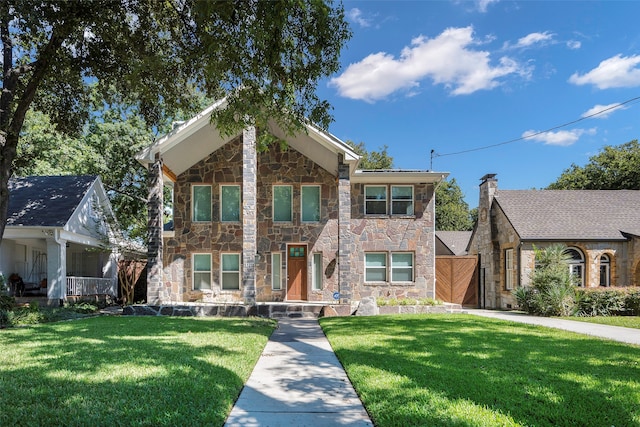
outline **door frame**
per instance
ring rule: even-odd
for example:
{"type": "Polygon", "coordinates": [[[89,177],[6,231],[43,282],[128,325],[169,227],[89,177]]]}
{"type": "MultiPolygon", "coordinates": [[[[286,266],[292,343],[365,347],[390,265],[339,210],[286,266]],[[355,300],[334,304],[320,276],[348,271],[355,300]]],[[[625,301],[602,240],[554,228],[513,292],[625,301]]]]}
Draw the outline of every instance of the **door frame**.
{"type": "Polygon", "coordinates": [[[289,250],[291,246],[300,246],[305,248],[304,271],[304,275],[306,283],[305,289],[301,289],[301,300],[291,300],[294,301],[308,301],[308,289],[309,259],[309,253],[308,251],[309,247],[307,243],[286,243],[286,268],[285,275],[286,273],[285,296],[285,301],[289,301],[289,255],[290,251],[289,250]]]}

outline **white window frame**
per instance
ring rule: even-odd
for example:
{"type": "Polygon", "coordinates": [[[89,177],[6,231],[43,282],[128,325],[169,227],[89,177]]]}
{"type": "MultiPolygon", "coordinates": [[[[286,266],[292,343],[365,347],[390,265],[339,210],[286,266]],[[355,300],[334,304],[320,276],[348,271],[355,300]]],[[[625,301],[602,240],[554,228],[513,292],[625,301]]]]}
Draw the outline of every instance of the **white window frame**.
{"type": "Polygon", "coordinates": [[[600,265],[600,275],[599,286],[606,287],[611,287],[611,278],[610,274],[611,268],[611,257],[607,254],[602,254],[599,259],[600,265]],[[603,282],[603,272],[604,274],[604,285],[603,282]],[[603,258],[606,260],[603,262],[603,258]]]}
{"type": "Polygon", "coordinates": [[[515,274],[515,267],[514,248],[505,249],[505,290],[511,290],[514,288],[515,282],[514,278],[515,274]]]}
{"type": "Polygon", "coordinates": [[[242,281],[241,271],[242,269],[242,265],[241,254],[236,252],[227,252],[220,254],[220,288],[224,291],[235,291],[240,290],[242,281]],[[223,260],[225,256],[237,256],[238,260],[238,270],[236,271],[228,270],[230,271],[225,271],[223,267],[223,260]],[[230,274],[234,273],[238,275],[238,288],[225,288],[224,283],[225,274],[230,274]]]}
{"type": "Polygon", "coordinates": [[[192,290],[211,290],[213,284],[212,277],[212,258],[211,253],[193,253],[192,256],[192,290]],[[209,260],[209,271],[201,270],[197,271],[195,266],[196,264],[195,260],[197,256],[208,256],[209,260]],[[209,277],[209,288],[202,288],[196,286],[196,274],[205,274],[208,273],[209,277]]]}
{"type": "Polygon", "coordinates": [[[282,290],[282,252],[273,252],[271,255],[271,274],[272,290],[282,290]]]}
{"type": "Polygon", "coordinates": [[[388,276],[388,258],[386,252],[366,252],[364,255],[364,279],[365,283],[376,283],[387,282],[389,277],[388,276]],[[367,255],[384,255],[385,265],[381,267],[367,267],[367,255]],[[371,281],[367,280],[367,270],[372,268],[379,270],[384,270],[384,280],[380,281],[376,280],[377,281],[371,281]]]}
{"type": "Polygon", "coordinates": [[[574,259],[572,256],[570,260],[569,258],[568,265],[569,271],[572,276],[577,277],[577,287],[585,287],[585,256],[583,252],[579,249],[575,247],[569,247],[566,251],[570,254],[573,250],[580,256],[580,260],[574,259]]]}
{"type": "Polygon", "coordinates": [[[389,189],[387,185],[364,185],[364,205],[365,215],[388,215],[388,207],[389,189]],[[367,188],[375,188],[373,187],[380,188],[385,188],[385,199],[375,199],[367,200],[367,188]],[[371,213],[367,212],[368,201],[374,202],[380,202],[384,201],[385,209],[385,213],[371,213]]]}
{"type": "Polygon", "coordinates": [[[238,184],[220,184],[220,193],[219,197],[220,207],[220,222],[236,223],[241,222],[242,218],[242,207],[241,209],[242,201],[242,197],[241,186],[238,184]],[[238,190],[238,203],[237,207],[238,215],[238,220],[227,220],[223,219],[224,206],[223,203],[223,187],[236,187],[238,190]]]}
{"type": "MultiPolygon", "coordinates": [[[[405,282],[403,283],[413,282],[415,279],[414,271],[415,273],[415,257],[413,252],[391,252],[390,254],[388,263],[390,271],[390,275],[389,276],[391,283],[400,283],[405,282]],[[394,280],[394,275],[393,256],[396,255],[407,255],[407,254],[411,255],[411,280],[407,281],[403,280],[399,281],[394,280]]],[[[405,269],[409,267],[395,267],[399,269],[405,269]]]]}
{"type": "Polygon", "coordinates": [[[322,193],[321,185],[315,184],[311,185],[301,185],[300,204],[300,212],[301,222],[308,223],[315,223],[320,222],[321,218],[321,200],[322,196],[321,191],[322,193]],[[318,188],[318,198],[317,202],[318,210],[318,219],[304,219],[304,204],[305,200],[304,194],[306,188],[318,188]]]}
{"type": "Polygon", "coordinates": [[[320,251],[312,254],[312,290],[317,291],[322,290],[323,284],[323,255],[320,251]]]}
{"type": "Polygon", "coordinates": [[[212,196],[213,198],[212,185],[210,184],[192,184],[191,189],[191,216],[192,222],[197,222],[202,223],[211,222],[213,214],[212,211],[212,196]],[[210,207],[209,212],[209,219],[196,219],[195,200],[195,191],[196,187],[209,187],[210,192],[209,199],[209,203],[210,207]]]}
{"type": "Polygon", "coordinates": [[[413,185],[391,185],[390,193],[389,196],[391,200],[390,205],[391,203],[391,215],[414,215],[415,211],[415,189],[413,185]],[[393,188],[402,188],[411,188],[411,200],[401,199],[393,200],[393,188]],[[407,202],[410,201],[411,205],[411,213],[403,212],[394,212],[394,202],[407,202]]]}
{"type": "Polygon", "coordinates": [[[293,186],[288,184],[277,184],[272,186],[272,216],[273,222],[284,223],[289,223],[293,222],[293,186]],[[290,218],[287,220],[276,220],[275,215],[276,208],[275,193],[275,187],[286,187],[290,188],[290,204],[289,208],[290,214],[290,218]]]}

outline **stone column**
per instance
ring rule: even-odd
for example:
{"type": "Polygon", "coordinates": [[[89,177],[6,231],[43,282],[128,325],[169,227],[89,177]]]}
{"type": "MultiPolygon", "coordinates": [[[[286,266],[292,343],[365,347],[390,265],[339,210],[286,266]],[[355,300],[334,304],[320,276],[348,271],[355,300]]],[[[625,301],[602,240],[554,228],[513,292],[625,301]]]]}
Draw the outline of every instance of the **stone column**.
{"type": "Polygon", "coordinates": [[[149,235],[148,242],[147,269],[147,303],[150,305],[158,305],[169,300],[169,292],[163,285],[163,244],[162,240],[163,226],[163,161],[157,153],[154,163],[149,164],[148,183],[149,196],[148,201],[148,231],[149,235]]]}
{"type": "Polygon", "coordinates": [[[351,302],[352,294],[352,287],[351,256],[354,252],[354,240],[350,229],[351,211],[351,188],[349,172],[349,165],[343,163],[341,159],[338,169],[338,239],[339,247],[338,264],[340,303],[347,304],[351,302]]]}
{"type": "Polygon", "coordinates": [[[242,260],[243,264],[242,273],[242,290],[245,304],[254,304],[256,300],[255,267],[257,244],[256,199],[257,181],[256,128],[252,126],[243,130],[243,169],[242,202],[243,241],[242,260]]]}

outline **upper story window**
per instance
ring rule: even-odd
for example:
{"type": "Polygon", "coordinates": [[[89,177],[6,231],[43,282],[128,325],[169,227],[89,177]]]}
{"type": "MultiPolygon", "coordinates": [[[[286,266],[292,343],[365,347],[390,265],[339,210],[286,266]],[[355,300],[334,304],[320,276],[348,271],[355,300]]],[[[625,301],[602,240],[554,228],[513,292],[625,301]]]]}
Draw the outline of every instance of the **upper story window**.
{"type": "Polygon", "coordinates": [[[273,222],[292,222],[292,186],[288,185],[273,185],[273,222]]]}
{"type": "Polygon", "coordinates": [[[414,215],[413,186],[391,186],[391,215],[414,215]]]}
{"type": "Polygon", "coordinates": [[[208,222],[212,220],[212,202],[211,194],[212,196],[211,185],[192,185],[192,220],[195,222],[208,222]]]}
{"type": "Polygon", "coordinates": [[[320,185],[305,185],[301,187],[301,204],[302,222],[320,222],[320,185]]]}
{"type": "Polygon", "coordinates": [[[387,215],[387,186],[365,186],[365,214],[374,214],[387,215]]]}
{"type": "Polygon", "coordinates": [[[240,222],[240,206],[241,198],[239,185],[221,185],[221,191],[220,196],[221,200],[220,205],[220,219],[224,222],[240,222]]]}

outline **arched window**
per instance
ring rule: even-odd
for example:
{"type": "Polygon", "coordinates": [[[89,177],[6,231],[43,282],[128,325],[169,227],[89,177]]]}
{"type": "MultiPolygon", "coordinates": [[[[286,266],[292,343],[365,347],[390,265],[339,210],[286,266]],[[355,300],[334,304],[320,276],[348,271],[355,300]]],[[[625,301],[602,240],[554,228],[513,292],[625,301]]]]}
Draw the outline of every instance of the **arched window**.
{"type": "Polygon", "coordinates": [[[610,259],[608,255],[604,254],[600,258],[600,274],[599,285],[603,287],[610,287],[610,259]]]}
{"type": "Polygon", "coordinates": [[[572,258],[568,261],[570,272],[576,279],[577,286],[584,287],[584,257],[582,253],[579,249],[575,248],[569,248],[565,252],[572,258]]]}

